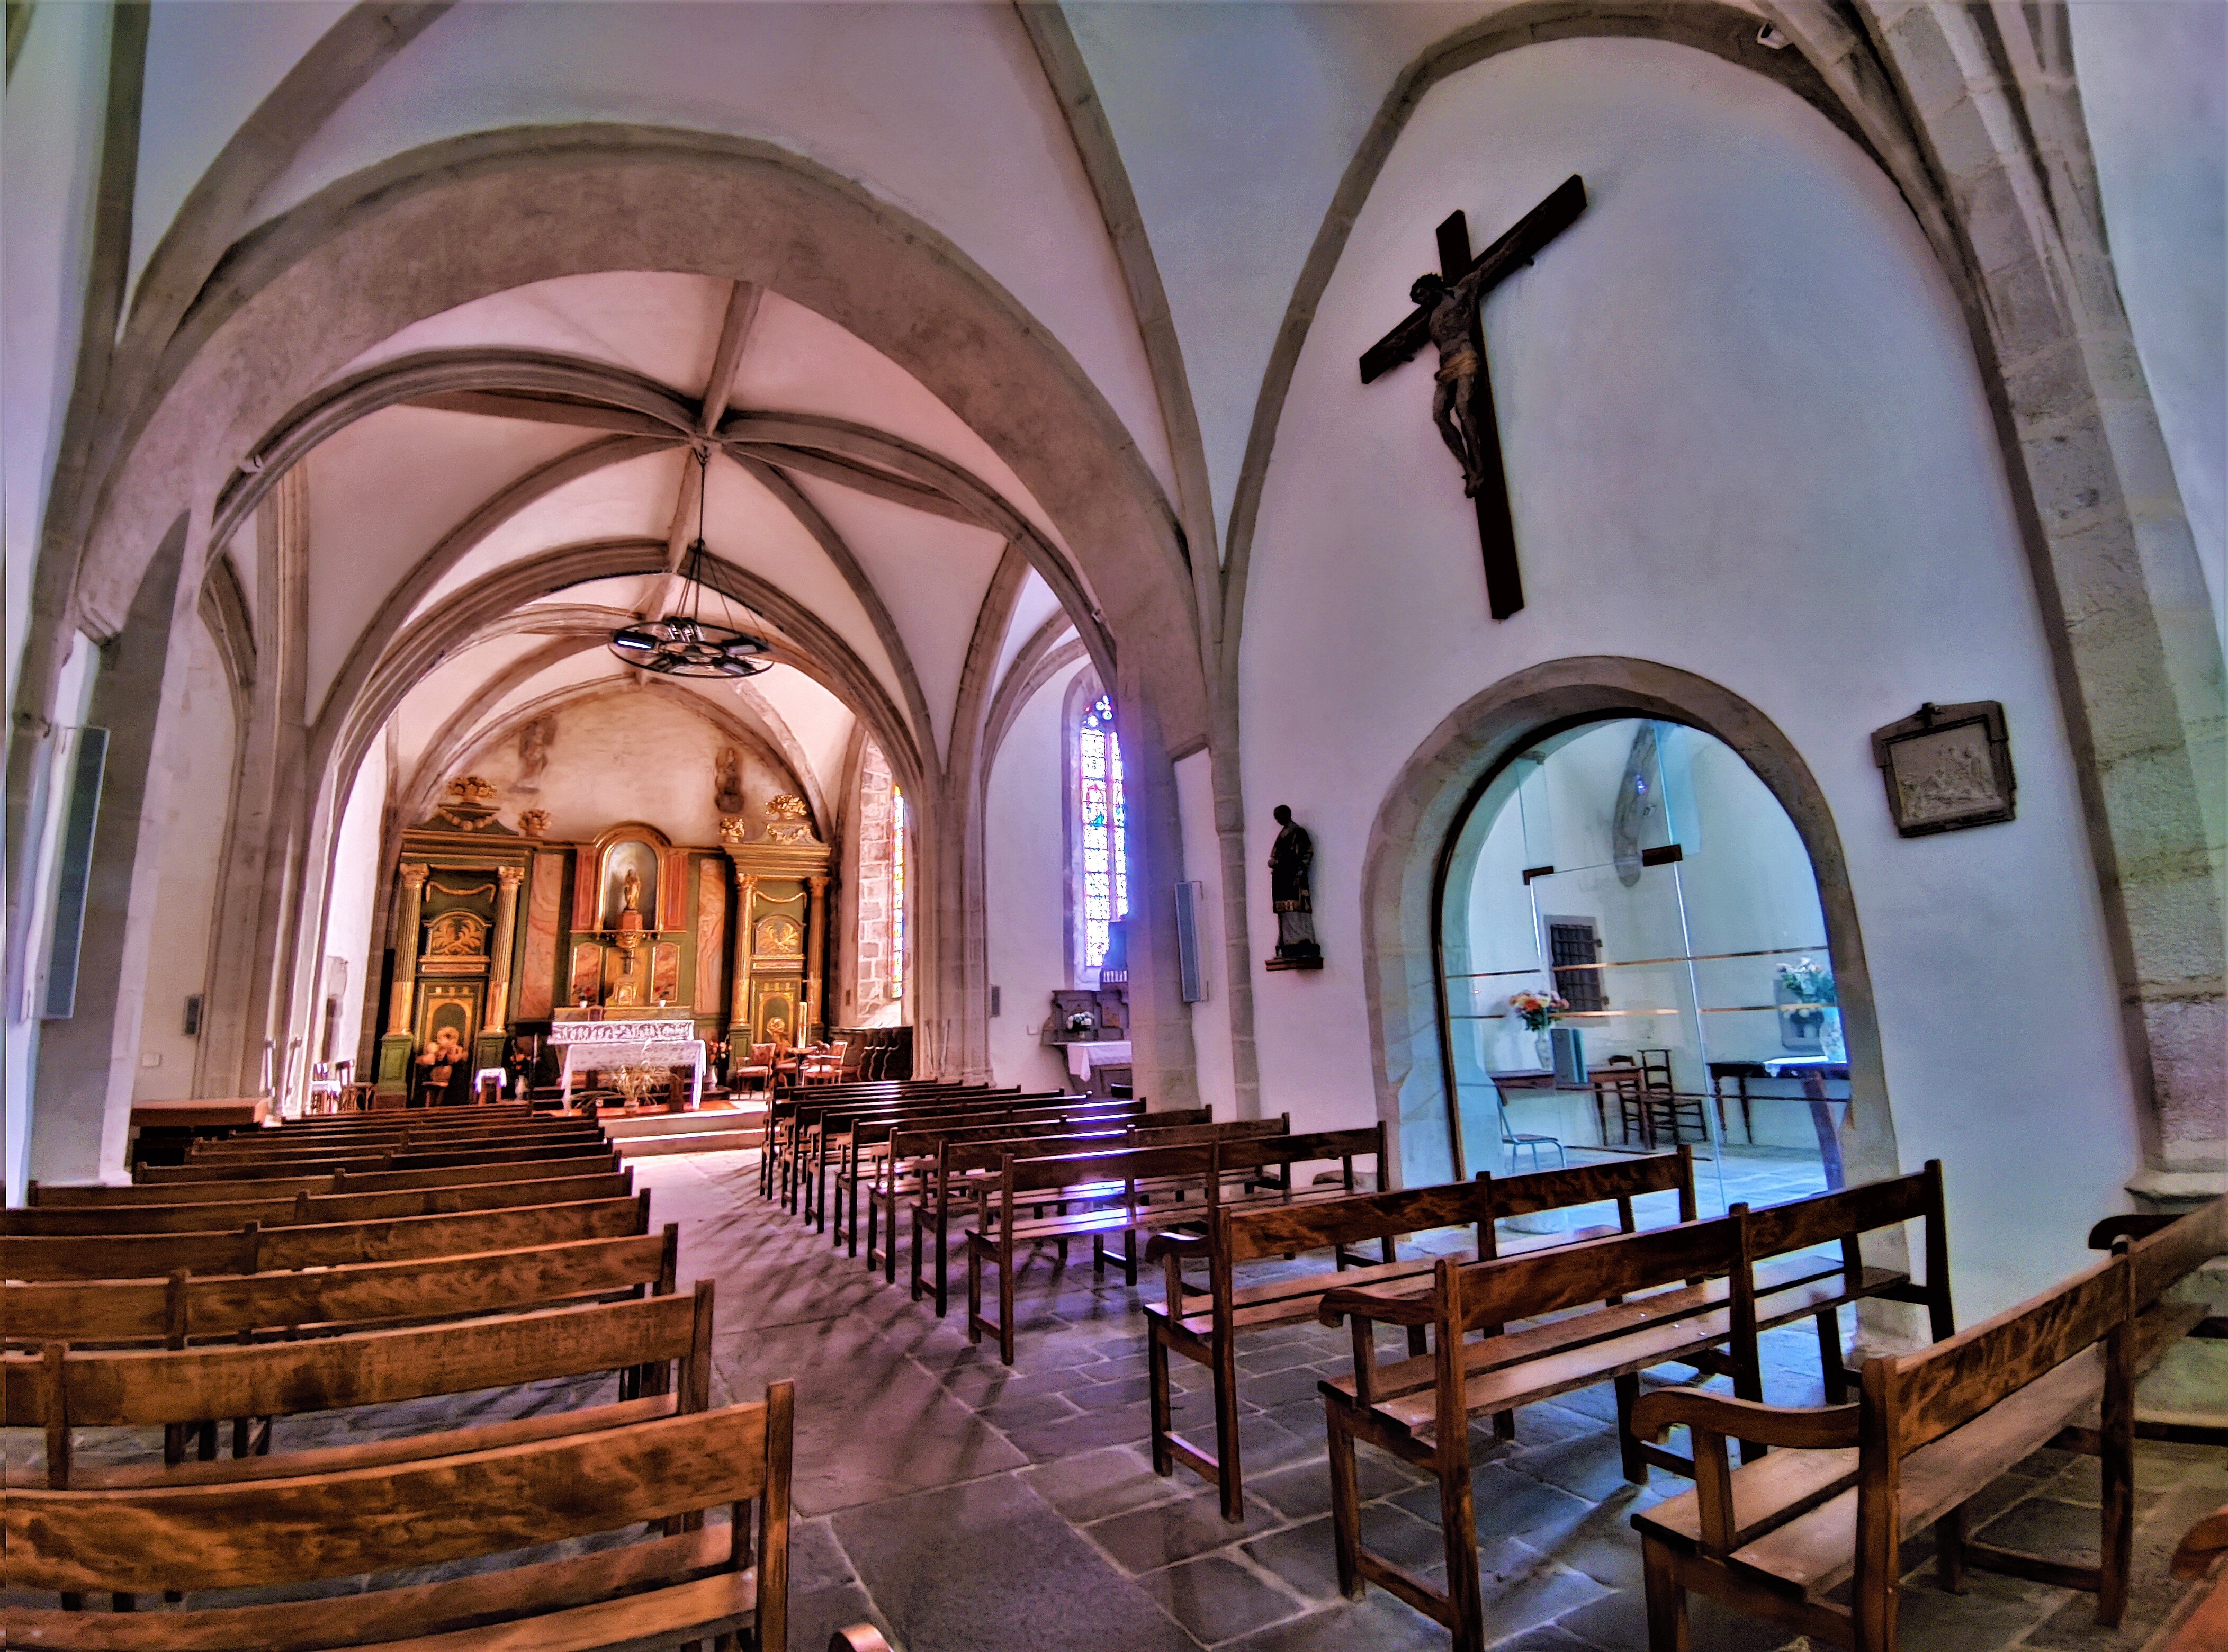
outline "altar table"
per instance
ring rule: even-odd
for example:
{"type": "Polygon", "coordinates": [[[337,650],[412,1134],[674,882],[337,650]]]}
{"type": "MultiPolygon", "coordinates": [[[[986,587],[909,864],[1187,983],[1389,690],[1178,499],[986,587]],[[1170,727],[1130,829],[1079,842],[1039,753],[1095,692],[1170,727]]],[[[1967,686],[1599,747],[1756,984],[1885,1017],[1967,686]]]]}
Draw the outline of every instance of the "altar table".
{"type": "Polygon", "coordinates": [[[633,1066],[693,1066],[694,1075],[691,1107],[701,1106],[707,1057],[705,1042],[697,1038],[692,1020],[557,1021],[552,1025],[548,1042],[563,1047],[562,1105],[569,1111],[576,1066],[586,1071],[633,1066]]]}

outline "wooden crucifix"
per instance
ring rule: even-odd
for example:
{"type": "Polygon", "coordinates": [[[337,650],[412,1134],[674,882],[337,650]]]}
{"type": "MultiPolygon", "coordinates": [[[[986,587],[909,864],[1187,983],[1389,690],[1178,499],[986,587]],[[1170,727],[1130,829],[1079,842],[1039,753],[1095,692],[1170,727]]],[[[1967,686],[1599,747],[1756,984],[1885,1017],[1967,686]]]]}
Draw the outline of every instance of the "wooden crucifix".
{"type": "Polygon", "coordinates": [[[1439,353],[1433,419],[1463,470],[1466,493],[1475,503],[1492,616],[1506,619],[1524,607],[1514,525],[1480,320],[1482,299],[1577,220],[1587,202],[1582,179],[1574,175],[1481,254],[1472,259],[1465,215],[1458,209],[1437,227],[1440,271],[1420,277],[1410,289],[1417,310],[1360,356],[1360,369],[1365,385],[1412,359],[1428,341],[1439,353]]]}

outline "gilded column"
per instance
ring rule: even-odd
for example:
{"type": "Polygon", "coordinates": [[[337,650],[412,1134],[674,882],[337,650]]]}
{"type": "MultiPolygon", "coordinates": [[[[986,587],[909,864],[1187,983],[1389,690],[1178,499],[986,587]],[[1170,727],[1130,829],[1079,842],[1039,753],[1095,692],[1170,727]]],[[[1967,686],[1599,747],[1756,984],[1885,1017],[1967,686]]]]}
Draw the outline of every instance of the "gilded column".
{"type": "Polygon", "coordinates": [[[429,874],[429,867],[422,863],[404,863],[398,868],[402,897],[395,924],[396,956],[387,1036],[409,1036],[419,938],[419,931],[424,886],[429,874]]]}
{"type": "Polygon", "coordinates": [[[517,906],[523,873],[521,868],[505,866],[497,870],[500,888],[496,905],[496,917],[483,1034],[500,1035],[507,1030],[509,988],[517,906]]]}
{"type": "Polygon", "coordinates": [[[829,880],[826,875],[815,875],[807,879],[810,894],[808,920],[808,968],[807,989],[810,995],[811,1041],[818,1041],[825,1034],[825,963],[826,930],[825,896],[829,880]]]}
{"type": "MultiPolygon", "coordinates": [[[[758,876],[736,865],[733,869],[738,895],[732,1008],[730,1026],[731,1043],[739,1039],[746,1045],[750,1041],[750,983],[752,910],[758,876]]],[[[736,1052],[739,1058],[747,1054],[746,1050],[736,1052]]]]}

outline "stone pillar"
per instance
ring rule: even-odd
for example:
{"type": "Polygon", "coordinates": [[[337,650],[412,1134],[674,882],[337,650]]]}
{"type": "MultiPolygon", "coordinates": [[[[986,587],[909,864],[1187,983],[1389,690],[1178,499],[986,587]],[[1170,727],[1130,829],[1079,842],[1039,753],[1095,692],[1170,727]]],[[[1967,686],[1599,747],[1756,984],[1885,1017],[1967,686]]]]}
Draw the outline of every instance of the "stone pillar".
{"type": "Polygon", "coordinates": [[[752,911],[758,877],[735,864],[733,870],[737,895],[737,917],[729,1040],[731,1050],[739,1044],[744,1047],[733,1053],[746,1059],[752,1033],[750,1027],[751,944],[752,911]]]}
{"type": "Polygon", "coordinates": [[[517,867],[503,867],[497,872],[499,885],[483,1034],[499,1036],[507,1031],[509,990],[517,904],[524,872],[517,867]]]}
{"type": "Polygon", "coordinates": [[[827,931],[825,900],[829,878],[818,874],[807,879],[809,889],[807,987],[810,1008],[810,1041],[820,1041],[827,1028],[825,964],[827,931]]]}
{"type": "Polygon", "coordinates": [[[414,989],[424,885],[430,871],[425,863],[404,863],[397,868],[402,894],[395,921],[395,962],[387,1034],[388,1037],[407,1037],[411,1033],[410,1021],[414,989]]]}

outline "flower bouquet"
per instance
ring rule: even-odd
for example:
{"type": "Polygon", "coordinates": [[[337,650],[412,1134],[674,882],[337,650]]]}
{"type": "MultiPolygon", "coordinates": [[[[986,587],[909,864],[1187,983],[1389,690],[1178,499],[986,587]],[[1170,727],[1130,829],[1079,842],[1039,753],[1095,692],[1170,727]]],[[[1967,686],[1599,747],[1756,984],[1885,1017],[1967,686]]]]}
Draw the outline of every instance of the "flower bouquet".
{"type": "Polygon", "coordinates": [[[1847,1059],[1846,1041],[1840,1015],[1836,984],[1830,967],[1806,956],[1792,964],[1783,963],[1777,967],[1777,987],[1794,1002],[1815,1008],[1818,1014],[1818,1034],[1821,1053],[1829,1062],[1844,1063],[1847,1059]]]}
{"type": "Polygon", "coordinates": [[[1086,1039],[1097,1030],[1096,1018],[1090,1011],[1079,1009],[1071,1013],[1066,1019],[1066,1030],[1072,1036],[1086,1039]]]}
{"type": "Polygon", "coordinates": [[[1511,996],[1508,1005],[1527,1028],[1536,1034],[1546,1032],[1554,1021],[1571,1009],[1568,1002],[1560,996],[1525,989],[1511,996]]]}

